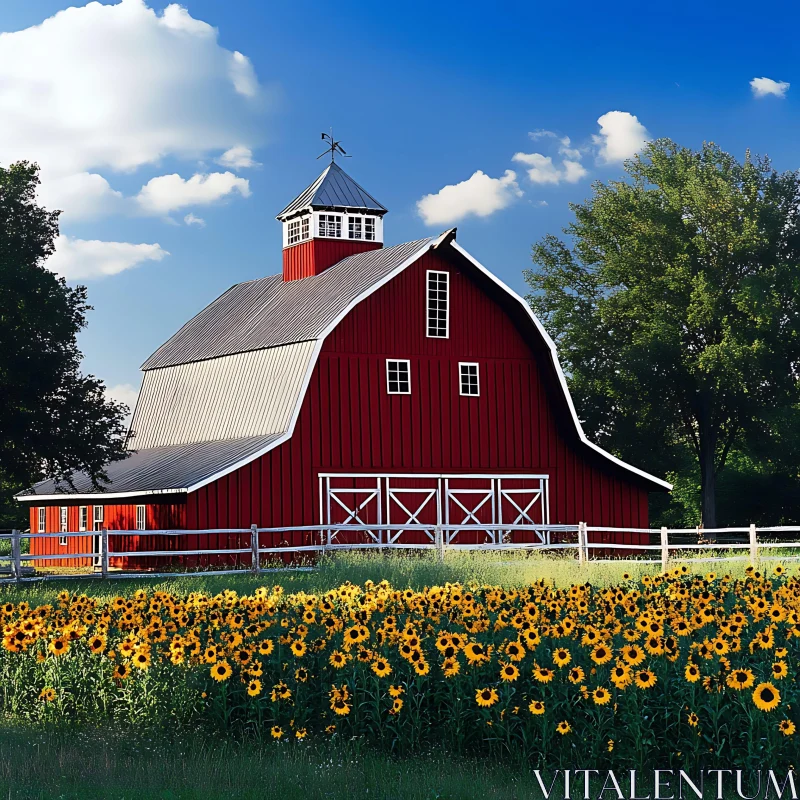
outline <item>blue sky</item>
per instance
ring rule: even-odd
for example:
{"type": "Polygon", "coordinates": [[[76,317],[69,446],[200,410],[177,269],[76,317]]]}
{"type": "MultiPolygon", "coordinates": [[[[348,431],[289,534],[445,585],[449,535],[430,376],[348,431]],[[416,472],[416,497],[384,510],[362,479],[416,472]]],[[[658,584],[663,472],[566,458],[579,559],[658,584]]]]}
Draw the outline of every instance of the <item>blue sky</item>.
{"type": "Polygon", "coordinates": [[[63,219],[60,270],[87,287],[94,310],[81,340],[86,368],[113,386],[139,384],[141,362],[187,319],[233,283],[280,271],[281,231],[273,216],[321,171],[319,132],[331,128],[353,157],[341,165],[390,210],[384,227],[388,245],[459,226],[459,242],[516,290],[525,291],[521,272],[530,265],[530,245],[546,233],[557,233],[570,219],[568,203],[588,197],[592,180],[612,180],[623,173],[619,158],[641,138],[667,136],[693,148],[710,139],[741,157],[746,147],[771,156],[779,169],[798,169],[797,8],[788,3],[740,4],[683,3],[647,8],[645,4],[421,3],[388,4],[190,0],[162,17],[167,3],[125,0],[128,17],[118,26],[123,8],[84,7],[29,31],[71,4],[46,0],[6,0],[0,10],[0,35],[0,115],[14,122],[0,136],[0,164],[23,156],[43,164],[43,198],[75,211],[63,219]],[[750,81],[761,76],[775,81],[758,97],[750,81]],[[627,116],[611,119],[605,137],[597,120],[616,110],[627,116]],[[416,204],[426,195],[438,195],[428,206],[428,222],[416,204]],[[222,156],[236,146],[249,149],[251,157],[222,156]],[[459,187],[480,169],[486,181],[459,187]]]}

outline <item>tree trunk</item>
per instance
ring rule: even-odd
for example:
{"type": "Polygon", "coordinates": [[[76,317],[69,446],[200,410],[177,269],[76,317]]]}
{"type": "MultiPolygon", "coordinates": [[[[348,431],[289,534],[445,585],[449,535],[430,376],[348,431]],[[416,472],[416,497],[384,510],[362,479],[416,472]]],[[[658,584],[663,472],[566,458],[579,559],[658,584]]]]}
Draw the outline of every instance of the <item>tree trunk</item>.
{"type": "MultiPolygon", "coordinates": [[[[715,465],[716,445],[716,432],[712,425],[711,398],[705,394],[701,399],[701,404],[698,422],[699,454],[701,481],[701,519],[703,527],[707,529],[717,527],[716,502],[716,469],[715,465]]],[[[706,534],[706,538],[712,541],[716,538],[714,534],[706,534]]]]}

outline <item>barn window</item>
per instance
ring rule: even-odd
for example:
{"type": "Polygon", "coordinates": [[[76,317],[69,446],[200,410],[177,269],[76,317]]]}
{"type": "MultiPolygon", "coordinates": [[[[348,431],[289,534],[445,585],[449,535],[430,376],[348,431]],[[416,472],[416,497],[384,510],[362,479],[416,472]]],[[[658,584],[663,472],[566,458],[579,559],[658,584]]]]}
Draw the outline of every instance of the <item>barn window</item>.
{"type": "Polygon", "coordinates": [[[306,240],[310,238],[310,216],[304,216],[301,220],[301,239],[306,240]]]}
{"type": "Polygon", "coordinates": [[[308,239],[310,230],[310,220],[308,215],[303,217],[295,219],[288,222],[286,230],[286,245],[292,245],[308,239]]]}
{"type": "Polygon", "coordinates": [[[479,383],[479,367],[478,363],[464,362],[459,362],[460,384],[460,394],[464,396],[479,396],[480,392],[479,383]]]}
{"type": "Polygon", "coordinates": [[[59,520],[60,526],[59,528],[60,532],[67,532],[68,528],[68,511],[67,507],[60,507],[59,512],[59,520]]]}
{"type": "Polygon", "coordinates": [[[98,531],[102,530],[104,519],[103,506],[99,505],[95,505],[93,508],[93,527],[94,531],[98,531]]]}
{"type": "Polygon", "coordinates": [[[86,506],[80,506],[79,509],[79,523],[78,527],[79,531],[86,531],[88,522],[88,510],[86,506]]]}
{"type": "Polygon", "coordinates": [[[342,220],[341,215],[335,214],[319,214],[319,236],[324,237],[337,238],[341,238],[342,234],[342,220]]]}
{"type": "Polygon", "coordinates": [[[387,367],[387,392],[390,394],[410,394],[410,362],[407,360],[397,360],[387,359],[386,363],[387,367]]]}
{"type": "Polygon", "coordinates": [[[37,532],[46,532],[46,507],[38,507],[38,519],[37,532]]]}
{"type": "Polygon", "coordinates": [[[364,217],[364,240],[374,241],[376,237],[375,228],[375,217],[364,217]]]}
{"type": "Polygon", "coordinates": [[[447,272],[428,270],[427,275],[427,336],[431,338],[448,338],[449,334],[449,276],[447,272]]]}
{"type": "Polygon", "coordinates": [[[363,221],[361,217],[350,216],[348,219],[348,235],[350,239],[363,239],[363,221]]]}
{"type": "Polygon", "coordinates": [[[136,505],[136,530],[146,530],[146,507],[143,505],[136,505]]]}

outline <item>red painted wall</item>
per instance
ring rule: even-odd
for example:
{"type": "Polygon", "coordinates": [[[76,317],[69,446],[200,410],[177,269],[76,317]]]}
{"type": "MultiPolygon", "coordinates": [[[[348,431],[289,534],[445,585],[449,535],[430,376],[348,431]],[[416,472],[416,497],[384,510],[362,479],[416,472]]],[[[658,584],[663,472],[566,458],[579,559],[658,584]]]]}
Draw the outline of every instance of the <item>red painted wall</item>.
{"type": "MultiPolygon", "coordinates": [[[[550,475],[550,522],[625,527],[648,525],[647,490],[643,483],[578,443],[563,400],[546,365],[546,351],[532,349],[506,313],[467,273],[435,254],[429,254],[358,305],[326,340],[291,440],[253,462],[188,496],[187,525],[194,528],[319,524],[318,472],[491,472],[546,473],[550,475]],[[450,339],[428,339],[425,332],[426,269],[450,271],[450,339]],[[386,394],[385,358],[411,359],[411,396],[386,394]],[[459,396],[458,361],[478,361],[482,391],[479,397],[459,396]]],[[[282,537],[295,544],[311,540],[307,533],[282,537]]],[[[620,541],[639,542],[638,535],[625,535],[620,541]]]]}
{"type": "MultiPolygon", "coordinates": [[[[136,521],[136,505],[146,505],[146,528],[152,530],[180,530],[186,527],[186,509],[185,498],[181,497],[162,502],[156,502],[150,497],[124,505],[104,504],[104,527],[108,530],[129,530],[133,532],[130,536],[109,536],[109,553],[136,550],[165,550],[184,549],[179,537],[147,536],[145,532],[135,531],[136,521]]],[[[59,545],[59,539],[55,537],[30,540],[30,555],[54,555],[95,552],[91,529],[93,525],[93,505],[87,505],[88,532],[86,536],[68,537],[66,545],[59,545]]],[[[66,567],[86,567],[92,565],[92,558],[64,558],[29,562],[39,568],[51,566],[66,567]]],[[[155,557],[136,559],[110,557],[109,566],[124,568],[134,566],[148,568],[164,562],[155,557]]],[[[46,505],[46,533],[60,533],[60,505],[46,505]]],[[[68,532],[78,532],[79,526],[79,504],[73,502],[68,508],[68,532]]],[[[33,506],[30,511],[30,531],[38,533],[38,506],[33,506]]]]}
{"type": "Polygon", "coordinates": [[[288,247],[283,250],[283,276],[285,281],[296,280],[316,275],[345,258],[358,253],[365,252],[381,248],[382,244],[378,242],[362,241],[343,239],[313,239],[308,241],[288,247]]]}

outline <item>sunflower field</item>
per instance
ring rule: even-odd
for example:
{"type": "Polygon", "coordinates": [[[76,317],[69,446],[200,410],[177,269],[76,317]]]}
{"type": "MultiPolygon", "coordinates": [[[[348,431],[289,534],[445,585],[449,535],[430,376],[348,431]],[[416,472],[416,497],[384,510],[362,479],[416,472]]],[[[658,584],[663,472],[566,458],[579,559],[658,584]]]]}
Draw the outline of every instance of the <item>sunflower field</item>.
{"type": "Polygon", "coordinates": [[[2,604],[3,648],[0,652],[0,707],[6,719],[53,725],[78,722],[205,727],[251,734],[287,746],[303,740],[357,739],[401,756],[442,748],[448,752],[519,760],[549,768],[591,766],[697,768],[735,763],[739,768],[792,765],[800,699],[796,679],[800,665],[800,580],[778,566],[770,576],[750,568],[742,578],[710,574],[700,578],[680,570],[600,588],[585,584],[560,589],[543,580],[522,588],[452,584],[405,591],[387,583],[345,584],[324,593],[285,593],[280,586],[258,588],[252,595],[146,592],[104,600],[61,592],[57,604],[32,607],[24,602],[2,604]]]}

